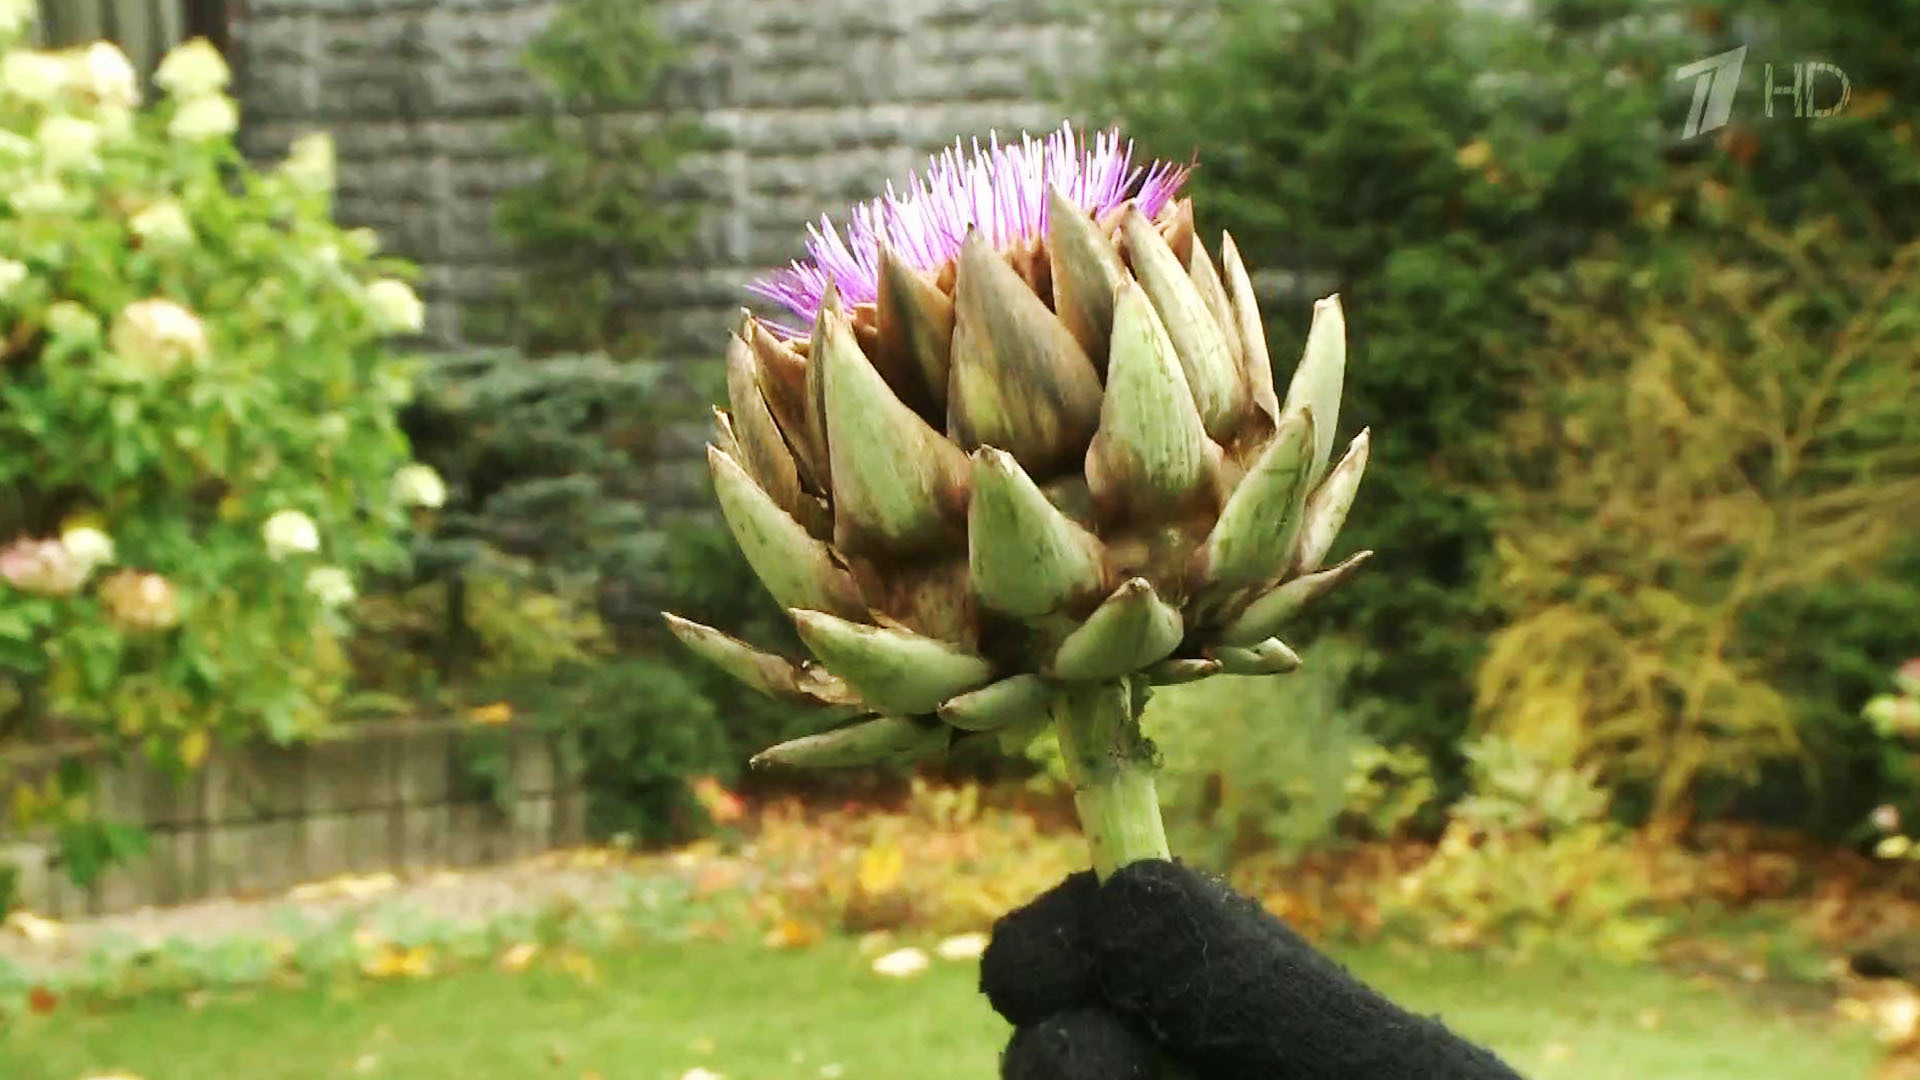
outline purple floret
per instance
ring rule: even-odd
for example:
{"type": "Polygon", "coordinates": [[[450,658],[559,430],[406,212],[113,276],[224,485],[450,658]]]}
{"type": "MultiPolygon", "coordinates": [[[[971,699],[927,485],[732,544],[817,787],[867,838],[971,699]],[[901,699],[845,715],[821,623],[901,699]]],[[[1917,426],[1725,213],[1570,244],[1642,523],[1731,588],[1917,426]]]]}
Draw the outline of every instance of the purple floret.
{"type": "MultiPolygon", "coordinates": [[[[806,326],[813,322],[831,281],[849,304],[872,303],[878,294],[878,253],[882,236],[897,257],[917,269],[935,271],[957,256],[969,229],[978,228],[996,248],[1005,249],[1046,232],[1049,185],[1058,187],[1068,200],[1097,217],[1133,198],[1150,219],[1177,195],[1190,169],[1160,161],[1144,167],[1132,165],[1132,142],[1122,142],[1117,131],[1102,132],[1089,143],[1065,123],[1060,130],[1040,139],[1026,134],[1018,145],[1002,145],[993,134],[984,150],[976,139],[969,154],[959,141],[929,162],[924,174],[910,175],[901,194],[889,183],[886,195],[853,208],[843,232],[828,216],[808,228],[807,257],[749,285],[749,291],[789,310],[806,326]]],[[[805,335],[803,330],[773,322],[773,328],[791,338],[805,335]]]]}

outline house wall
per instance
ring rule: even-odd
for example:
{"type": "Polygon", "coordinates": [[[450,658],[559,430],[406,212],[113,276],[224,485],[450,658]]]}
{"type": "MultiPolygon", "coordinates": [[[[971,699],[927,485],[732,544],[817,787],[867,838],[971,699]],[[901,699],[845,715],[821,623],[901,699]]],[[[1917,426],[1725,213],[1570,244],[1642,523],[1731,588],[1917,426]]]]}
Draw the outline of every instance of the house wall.
{"type": "MultiPolygon", "coordinates": [[[[1035,92],[1037,71],[1062,72],[1085,60],[1090,39],[1051,0],[664,0],[656,17],[686,47],[686,61],[665,92],[662,107],[696,115],[725,140],[725,147],[691,162],[674,214],[703,208],[698,238],[683,265],[651,274],[642,300],[658,317],[651,335],[667,359],[712,358],[750,277],[799,255],[804,223],[872,194],[960,135],[1052,129],[1060,111],[1035,92]]],[[[348,223],[375,226],[393,249],[422,265],[433,343],[456,348],[486,343],[467,315],[498,299],[515,278],[511,260],[490,228],[495,197],[528,177],[531,165],[507,147],[505,136],[538,94],[519,68],[518,55],[558,7],[554,0],[250,0],[234,31],[248,149],[272,156],[302,131],[325,128],[335,136],[342,178],[337,213],[348,223]]]]}

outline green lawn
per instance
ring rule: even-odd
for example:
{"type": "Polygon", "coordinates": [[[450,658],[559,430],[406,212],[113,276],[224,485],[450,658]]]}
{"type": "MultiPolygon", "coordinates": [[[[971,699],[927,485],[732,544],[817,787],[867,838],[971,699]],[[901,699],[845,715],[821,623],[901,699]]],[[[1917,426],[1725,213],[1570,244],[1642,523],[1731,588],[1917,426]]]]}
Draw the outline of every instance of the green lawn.
{"type": "MultiPolygon", "coordinates": [[[[117,1070],[154,1080],[310,1080],[383,1077],[398,1080],[521,1080],[529,1078],[676,1080],[698,1065],[737,1080],[804,1080],[816,1077],[987,1080],[1006,1030],[977,997],[974,964],[942,962],[918,978],[898,982],[873,975],[850,943],[834,942],[801,952],[771,952],[742,946],[691,944],[601,953],[594,983],[540,965],[519,975],[479,970],[428,981],[257,993],[196,1005],[156,1000],[85,1017],[68,1010],[0,1028],[0,1076],[10,1080],[76,1080],[117,1070]]],[[[1867,1075],[1875,1053],[1865,1036],[1813,1017],[1764,1010],[1749,1001],[1657,972],[1502,966],[1451,955],[1412,961],[1372,950],[1347,957],[1357,971],[1412,1008],[1443,1015],[1457,1029],[1491,1043],[1532,1080],[1844,1080],[1867,1075]]]]}

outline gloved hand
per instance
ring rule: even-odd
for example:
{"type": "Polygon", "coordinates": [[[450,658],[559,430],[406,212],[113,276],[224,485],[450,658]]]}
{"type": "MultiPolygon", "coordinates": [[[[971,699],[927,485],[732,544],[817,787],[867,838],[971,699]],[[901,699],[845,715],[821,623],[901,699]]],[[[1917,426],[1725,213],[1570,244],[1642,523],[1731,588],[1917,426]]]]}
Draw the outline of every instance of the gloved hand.
{"type": "Polygon", "coordinates": [[[1017,1028],[1001,1061],[1004,1080],[1162,1080],[1161,1052],[1177,1063],[1191,1080],[1520,1080],[1493,1054],[1450,1033],[1439,1021],[1409,1014],[1365,986],[1245,895],[1170,861],[1148,861],[1127,866],[1102,883],[1083,871],[998,922],[982,963],[982,988],[995,1009],[1017,1028]]]}

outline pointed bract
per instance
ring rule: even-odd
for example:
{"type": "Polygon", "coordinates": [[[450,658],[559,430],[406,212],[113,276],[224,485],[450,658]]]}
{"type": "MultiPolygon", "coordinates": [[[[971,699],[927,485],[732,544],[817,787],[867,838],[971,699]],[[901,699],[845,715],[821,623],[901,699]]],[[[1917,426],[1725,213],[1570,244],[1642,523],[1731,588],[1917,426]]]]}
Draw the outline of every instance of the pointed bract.
{"type": "Polygon", "coordinates": [[[950,698],[983,685],[992,677],[992,666],[982,658],[956,646],[903,630],[851,622],[819,611],[796,610],[791,612],[803,641],[828,670],[846,682],[867,703],[879,711],[912,715],[930,713],[950,698]]]}
{"type": "Polygon", "coordinates": [[[1163,325],[1144,291],[1134,282],[1125,282],[1117,294],[1107,382],[1099,426],[1087,455],[1086,474],[1097,512],[1109,519],[1167,511],[1189,504],[1209,492],[1217,462],[1187,385],[1185,375],[1163,325]]]}
{"type": "Polygon", "coordinates": [[[1317,484],[1330,461],[1338,418],[1346,360],[1345,323],[1339,299],[1336,295],[1316,301],[1311,325],[1301,360],[1291,381],[1283,409],[1289,413],[1303,409],[1311,411],[1317,424],[1310,481],[1317,484]]]}
{"type": "Polygon", "coordinates": [[[1298,612],[1342,582],[1371,557],[1372,551],[1361,551],[1335,566],[1286,581],[1254,601],[1221,631],[1220,640],[1229,645],[1246,646],[1254,644],[1276,633],[1298,612]]]}
{"type": "Polygon", "coordinates": [[[1299,669],[1302,660],[1292,649],[1276,638],[1269,638],[1250,647],[1220,646],[1208,650],[1210,656],[1221,663],[1222,674],[1249,676],[1283,674],[1299,669]]]}
{"type": "Polygon", "coordinates": [[[1005,615],[1030,619],[1056,611],[1071,600],[1097,595],[1103,584],[1101,541],[1058,510],[1010,455],[993,447],[981,447],[972,456],[974,468],[968,522],[970,571],[975,591],[983,604],[1005,615]]]}
{"type": "Polygon", "coordinates": [[[1221,330],[1180,258],[1170,248],[1157,229],[1134,207],[1123,216],[1122,229],[1132,270],[1160,317],[1184,371],[1189,388],[1208,435],[1218,441],[1229,439],[1245,415],[1250,401],[1247,384],[1221,330]]]}
{"type": "Polygon", "coordinates": [[[722,515],[753,571],[782,607],[803,607],[859,617],[865,610],[851,576],[835,562],[826,545],[809,534],[792,516],[781,510],[734,459],[716,447],[708,447],[708,459],[722,515]]]}
{"type": "Polygon", "coordinates": [[[1197,681],[1218,673],[1222,667],[1216,659],[1166,659],[1146,669],[1146,675],[1152,685],[1158,686],[1177,685],[1197,681]]]}
{"type": "Polygon", "coordinates": [[[1116,291],[1129,275],[1107,233],[1055,189],[1049,192],[1049,257],[1054,310],[1062,324],[1072,333],[1099,372],[1106,373],[1116,291]]]}
{"type": "Polygon", "coordinates": [[[836,546],[849,553],[878,552],[900,555],[936,548],[957,537],[964,514],[969,467],[965,455],[896,397],[859,348],[844,317],[836,312],[823,315],[812,365],[821,370],[831,473],[836,546]]]}
{"type": "Polygon", "coordinates": [[[1370,449],[1370,430],[1363,430],[1352,442],[1347,452],[1309,497],[1303,511],[1303,520],[1290,573],[1306,574],[1320,569],[1348,516],[1369,459],[1370,449]]]}
{"type": "Polygon", "coordinates": [[[729,414],[722,408],[714,405],[712,412],[714,423],[714,435],[713,444],[738,462],[743,456],[729,414]]]}
{"type": "Polygon", "coordinates": [[[827,494],[837,502],[832,486],[832,464],[830,430],[825,413],[827,365],[824,358],[827,337],[835,333],[858,352],[858,346],[853,337],[850,318],[846,312],[837,288],[829,282],[820,311],[809,336],[804,399],[806,426],[810,440],[821,453],[822,480],[827,484],[827,494]]]}
{"type": "Polygon", "coordinates": [[[1132,578],[1116,589],[1086,621],[1063,639],[1048,669],[1053,677],[1073,681],[1096,681],[1115,678],[1163,659],[1177,647],[1183,634],[1183,621],[1179,611],[1160,598],[1145,578],[1132,578]]]}
{"type": "Polygon", "coordinates": [[[1221,279],[1205,246],[1196,235],[1188,262],[1188,269],[1194,285],[1220,330],[1236,366],[1245,369],[1244,347],[1230,302],[1221,279]]]}
{"type": "Polygon", "coordinates": [[[939,716],[954,727],[970,731],[992,731],[1046,716],[1053,689],[1045,679],[1033,674],[1023,674],[999,681],[983,688],[953,698],[939,708],[939,716]]]}
{"type": "MultiPolygon", "coordinates": [[[[1194,210],[1191,199],[1184,198],[1168,203],[1152,221],[1160,235],[1181,265],[1185,265],[1189,259],[1197,234],[1194,210]]],[[[1122,210],[1134,208],[1131,203],[1122,210]]]]}
{"type": "Polygon", "coordinates": [[[798,514],[802,492],[797,464],[764,398],[755,373],[755,359],[751,347],[736,334],[730,337],[726,360],[731,428],[739,453],[738,460],[777,504],[790,513],[798,514]]]}
{"type": "Polygon", "coordinates": [[[851,767],[890,763],[906,763],[945,750],[952,739],[952,730],[944,725],[895,717],[879,717],[842,728],[781,743],[755,755],[749,763],[756,769],[777,766],[810,768],[851,767]]]}
{"type": "Polygon", "coordinates": [[[949,429],[968,451],[981,444],[1002,447],[1034,475],[1051,476],[1075,463],[1099,421],[1102,391],[1098,374],[1076,339],[1002,257],[976,232],[968,239],[960,257],[955,299],[955,332],[948,392],[949,429]]]}
{"type": "Polygon", "coordinates": [[[1275,390],[1270,354],[1265,335],[1264,323],[1259,311],[1251,280],[1231,234],[1222,234],[1222,263],[1230,307],[1243,347],[1243,365],[1253,401],[1273,423],[1277,423],[1281,412],[1275,390]]]}
{"type": "Polygon", "coordinates": [[[812,430],[808,403],[809,365],[805,359],[746,312],[743,317],[741,336],[750,343],[755,357],[755,381],[784,438],[794,453],[803,480],[814,493],[824,495],[828,490],[824,441],[812,430]]]}
{"type": "Polygon", "coordinates": [[[1271,441],[1233,492],[1195,561],[1194,584],[1199,587],[1240,587],[1279,576],[1285,569],[1299,531],[1310,481],[1308,476],[1316,421],[1311,413],[1303,410],[1285,415],[1271,441]]]}
{"type": "Polygon", "coordinates": [[[884,244],[879,249],[878,295],[876,302],[879,354],[887,363],[878,366],[904,402],[929,419],[943,415],[949,376],[954,319],[953,301],[926,274],[905,264],[884,244]]]}
{"type": "Polygon", "coordinates": [[[859,711],[859,700],[843,681],[818,669],[797,665],[787,659],[762,652],[720,631],[669,613],[663,613],[670,630],[689,650],[742,683],[772,697],[813,706],[840,707],[848,717],[859,711]]]}

